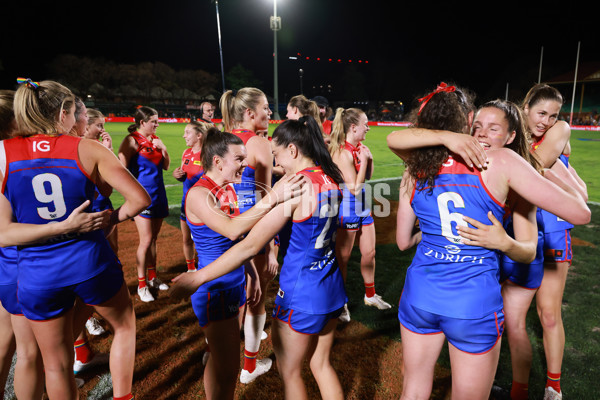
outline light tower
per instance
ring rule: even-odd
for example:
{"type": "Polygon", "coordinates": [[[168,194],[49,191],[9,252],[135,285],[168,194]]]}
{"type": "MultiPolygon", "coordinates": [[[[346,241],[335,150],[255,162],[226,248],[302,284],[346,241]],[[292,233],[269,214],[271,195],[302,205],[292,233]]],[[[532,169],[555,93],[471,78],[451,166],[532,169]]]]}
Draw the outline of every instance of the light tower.
{"type": "Polygon", "coordinates": [[[277,31],[281,29],[281,18],[277,16],[277,0],[274,0],[274,10],[273,15],[270,19],[270,26],[274,33],[274,54],[273,52],[274,60],[274,100],[275,104],[274,109],[274,113],[273,117],[278,120],[280,119],[278,105],[279,105],[278,90],[278,63],[277,40],[277,31]]]}

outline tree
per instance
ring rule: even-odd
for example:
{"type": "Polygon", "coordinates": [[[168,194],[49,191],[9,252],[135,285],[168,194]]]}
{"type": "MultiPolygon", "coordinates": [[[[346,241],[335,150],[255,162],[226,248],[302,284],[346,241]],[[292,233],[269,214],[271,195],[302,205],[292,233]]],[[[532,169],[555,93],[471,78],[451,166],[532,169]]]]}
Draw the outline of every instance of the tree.
{"type": "Polygon", "coordinates": [[[239,63],[232,67],[226,75],[226,83],[228,88],[233,89],[240,89],[246,87],[262,87],[262,82],[256,77],[252,71],[247,69],[239,63]]]}

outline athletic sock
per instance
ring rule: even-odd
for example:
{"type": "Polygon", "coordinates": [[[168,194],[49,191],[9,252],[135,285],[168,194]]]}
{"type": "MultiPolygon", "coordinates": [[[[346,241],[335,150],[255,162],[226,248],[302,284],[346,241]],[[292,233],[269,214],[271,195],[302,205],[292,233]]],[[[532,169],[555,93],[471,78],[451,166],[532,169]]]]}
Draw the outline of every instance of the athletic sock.
{"type": "Polygon", "coordinates": [[[196,269],[195,263],[195,259],[189,259],[191,260],[186,259],[187,268],[188,270],[192,270],[196,269]]]}
{"type": "Polygon", "coordinates": [[[512,384],[510,396],[511,400],[527,400],[529,399],[528,388],[528,383],[522,383],[514,381],[513,380],[512,384]]]}
{"type": "Polygon", "coordinates": [[[248,350],[244,350],[244,368],[242,369],[246,370],[251,373],[255,371],[256,365],[256,361],[258,353],[258,351],[256,352],[249,352],[248,350]]]}
{"type": "Polygon", "coordinates": [[[141,289],[147,286],[146,277],[138,277],[138,288],[141,289]]]}
{"type": "Polygon", "coordinates": [[[558,393],[562,392],[561,391],[560,384],[561,373],[552,373],[548,371],[547,372],[547,378],[546,387],[551,387],[558,393]]]}
{"type": "Polygon", "coordinates": [[[366,297],[372,297],[376,294],[375,290],[375,286],[374,282],[370,283],[365,283],[365,293],[366,297]]]}
{"type": "Polygon", "coordinates": [[[148,280],[150,281],[156,278],[156,270],[155,266],[148,266],[147,268],[147,272],[148,280]]]}
{"type": "Polygon", "coordinates": [[[84,364],[88,362],[93,358],[94,354],[93,350],[89,346],[87,340],[83,339],[75,340],[74,347],[75,351],[76,359],[84,364]]]}
{"type": "Polygon", "coordinates": [[[116,397],[114,395],[113,400],[133,400],[135,398],[133,394],[131,393],[128,394],[124,396],[116,397]]]}
{"type": "Polygon", "coordinates": [[[266,312],[265,314],[255,315],[246,315],[244,323],[244,369],[250,372],[254,371],[256,363],[256,358],[260,347],[261,337],[266,319],[266,312]]]}

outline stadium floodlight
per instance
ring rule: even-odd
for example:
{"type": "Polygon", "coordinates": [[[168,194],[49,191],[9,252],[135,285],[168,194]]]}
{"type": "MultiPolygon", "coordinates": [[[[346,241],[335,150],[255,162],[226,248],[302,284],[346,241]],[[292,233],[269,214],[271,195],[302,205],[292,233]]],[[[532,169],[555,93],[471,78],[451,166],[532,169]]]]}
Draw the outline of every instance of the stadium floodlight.
{"type": "MultiPolygon", "coordinates": [[[[575,69],[574,75],[573,90],[572,97],[570,114],[569,125],[572,125],[573,121],[573,113],[575,97],[576,92],[577,80],[578,68],[579,64],[580,46],[581,41],[578,41],[577,50],[577,55],[575,69]]],[[[581,109],[580,107],[580,111],[581,113],[581,109]]]]}
{"type": "Polygon", "coordinates": [[[220,21],[218,5],[218,0],[213,0],[215,4],[216,8],[216,14],[218,33],[219,48],[220,58],[221,68],[222,82],[223,92],[224,94],[226,90],[225,81],[224,71],[223,58],[222,45],[221,36],[220,21]]]}
{"type": "Polygon", "coordinates": [[[274,104],[275,102],[273,118],[279,120],[280,118],[279,113],[278,82],[278,63],[277,40],[277,31],[281,29],[281,18],[277,16],[277,0],[273,0],[273,15],[270,19],[270,27],[274,34],[274,50],[273,54],[274,60],[274,104]]]}

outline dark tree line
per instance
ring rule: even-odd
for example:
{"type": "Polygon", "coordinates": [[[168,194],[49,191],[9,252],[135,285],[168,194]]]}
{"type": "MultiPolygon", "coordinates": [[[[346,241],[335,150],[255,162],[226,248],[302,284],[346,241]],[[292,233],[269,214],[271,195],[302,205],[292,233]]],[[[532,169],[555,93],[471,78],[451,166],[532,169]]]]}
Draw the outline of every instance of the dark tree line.
{"type": "Polygon", "coordinates": [[[59,55],[49,65],[50,74],[73,90],[78,95],[85,98],[89,95],[98,100],[109,101],[133,101],[144,103],[153,101],[176,102],[200,100],[220,96],[219,83],[220,76],[201,70],[185,70],[177,71],[162,62],[142,62],[138,64],[119,64],[114,61],[69,55],[59,55]]]}

